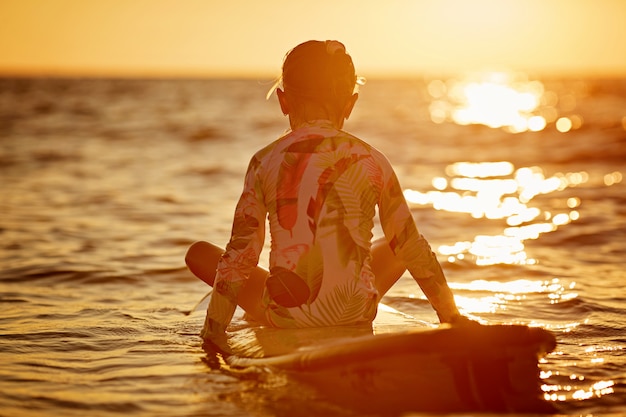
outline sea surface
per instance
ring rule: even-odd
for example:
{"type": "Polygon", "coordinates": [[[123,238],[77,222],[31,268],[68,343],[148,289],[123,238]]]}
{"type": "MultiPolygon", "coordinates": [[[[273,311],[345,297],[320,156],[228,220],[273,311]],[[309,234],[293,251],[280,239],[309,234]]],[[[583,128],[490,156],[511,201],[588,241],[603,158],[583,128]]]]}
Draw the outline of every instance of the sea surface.
{"type": "MultiPolygon", "coordinates": [[[[188,245],[199,239],[225,245],[247,163],[253,152],[281,135],[289,125],[274,98],[264,99],[273,80],[4,79],[0,83],[0,416],[355,416],[363,414],[333,404],[277,375],[260,372],[226,372],[212,369],[198,337],[205,313],[194,307],[210,289],[186,270],[183,259],[188,245]]],[[[370,80],[361,88],[359,102],[345,128],[384,151],[396,169],[419,228],[437,252],[462,312],[484,323],[520,323],[548,328],[557,337],[558,347],[540,362],[543,395],[565,416],[617,416],[626,414],[626,169],[626,79],[540,79],[517,73],[482,73],[447,79],[370,80]]],[[[436,322],[436,316],[410,276],[403,277],[383,301],[421,320],[436,322]]],[[[407,410],[406,416],[423,415],[407,410]]]]}

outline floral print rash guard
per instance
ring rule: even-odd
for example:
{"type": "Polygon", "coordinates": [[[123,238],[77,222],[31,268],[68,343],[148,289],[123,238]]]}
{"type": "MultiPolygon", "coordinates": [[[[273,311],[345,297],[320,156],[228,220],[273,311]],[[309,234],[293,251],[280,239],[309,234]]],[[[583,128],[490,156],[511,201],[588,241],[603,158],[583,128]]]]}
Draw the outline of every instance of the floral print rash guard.
{"type": "Polygon", "coordinates": [[[379,296],[374,285],[370,251],[377,206],[382,229],[394,253],[405,262],[409,271],[428,298],[442,321],[450,321],[458,312],[452,295],[436,258],[427,242],[418,232],[393,169],[384,155],[363,141],[343,131],[335,129],[328,121],[317,121],[288,133],[252,156],[246,175],[243,191],[235,211],[231,238],[218,264],[214,287],[202,335],[205,339],[223,333],[233,316],[239,291],[258,261],[264,243],[266,219],[268,220],[271,239],[270,268],[262,300],[268,322],[277,327],[314,327],[372,322],[375,317],[379,296]]]}

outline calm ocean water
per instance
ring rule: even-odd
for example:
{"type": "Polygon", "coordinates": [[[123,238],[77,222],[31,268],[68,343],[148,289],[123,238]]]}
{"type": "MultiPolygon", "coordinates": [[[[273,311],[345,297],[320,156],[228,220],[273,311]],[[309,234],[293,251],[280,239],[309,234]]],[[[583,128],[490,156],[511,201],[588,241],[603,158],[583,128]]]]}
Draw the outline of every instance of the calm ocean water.
{"type": "MultiPolygon", "coordinates": [[[[0,414],[8,416],[174,416],[353,416],[361,414],[338,407],[276,374],[211,371],[197,336],[204,316],[202,309],[190,312],[209,289],[184,269],[183,256],[191,242],[202,239],[225,245],[245,169],[252,152],[280,135],[288,127],[274,98],[264,101],[268,82],[224,80],[160,80],[0,79],[0,414]]],[[[626,179],[626,80],[538,80],[497,75],[482,79],[369,81],[346,128],[384,151],[398,171],[419,227],[437,252],[463,312],[489,323],[521,323],[546,327],[555,333],[559,347],[541,362],[544,395],[565,415],[623,415],[626,411],[626,179]]],[[[415,283],[405,276],[384,301],[423,320],[437,320],[415,283]]]]}

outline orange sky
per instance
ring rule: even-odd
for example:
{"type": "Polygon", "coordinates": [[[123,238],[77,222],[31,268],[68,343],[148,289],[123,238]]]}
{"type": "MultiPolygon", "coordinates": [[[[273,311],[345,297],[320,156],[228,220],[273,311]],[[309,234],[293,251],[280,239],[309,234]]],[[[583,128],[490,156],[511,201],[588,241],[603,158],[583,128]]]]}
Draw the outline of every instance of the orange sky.
{"type": "Polygon", "coordinates": [[[0,74],[172,75],[277,76],[285,52],[302,41],[310,39],[340,39],[346,44],[355,61],[359,74],[366,76],[462,72],[480,69],[504,69],[589,75],[626,75],[626,0],[302,0],[0,0],[0,74]]]}

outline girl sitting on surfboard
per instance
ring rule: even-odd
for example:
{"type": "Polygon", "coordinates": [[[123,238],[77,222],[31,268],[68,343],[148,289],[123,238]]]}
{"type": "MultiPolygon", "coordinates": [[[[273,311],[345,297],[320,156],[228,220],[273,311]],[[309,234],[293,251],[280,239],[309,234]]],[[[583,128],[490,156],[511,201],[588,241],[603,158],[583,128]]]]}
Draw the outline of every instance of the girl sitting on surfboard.
{"type": "Polygon", "coordinates": [[[214,287],[201,337],[206,341],[224,347],[225,333],[238,303],[254,319],[266,325],[285,328],[348,325],[372,322],[376,314],[378,302],[407,269],[425,294],[443,323],[468,322],[467,318],[460,315],[439,263],[425,238],[419,233],[391,164],[382,153],[362,140],[342,130],[344,122],[350,115],[359,95],[355,91],[357,80],[353,63],[343,44],[337,41],[308,41],[297,46],[286,55],[282,70],[282,87],[276,90],[282,112],[289,117],[290,131],[254,154],[248,167],[241,196],[235,210],[231,238],[224,251],[208,242],[197,242],[188,251],[186,261],[191,271],[214,287]],[[266,219],[268,219],[271,242],[269,272],[257,266],[265,235],[266,219]],[[372,240],[376,207],[385,238],[372,240]]]}

